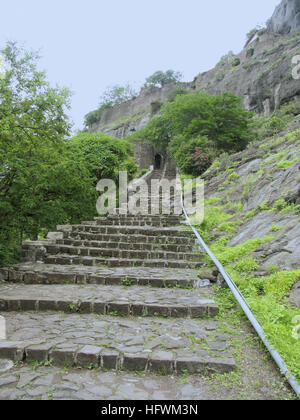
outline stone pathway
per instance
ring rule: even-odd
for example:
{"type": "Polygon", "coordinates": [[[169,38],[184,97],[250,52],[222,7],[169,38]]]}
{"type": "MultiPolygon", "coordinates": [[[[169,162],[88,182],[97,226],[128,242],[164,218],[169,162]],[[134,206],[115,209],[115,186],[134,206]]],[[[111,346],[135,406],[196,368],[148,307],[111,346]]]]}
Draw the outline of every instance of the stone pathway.
{"type": "Polygon", "coordinates": [[[216,321],[198,321],[190,319],[123,318],[94,315],[67,315],[55,312],[40,313],[28,312],[6,314],[9,342],[0,341],[0,353],[3,357],[19,360],[46,362],[50,360],[53,365],[63,366],[100,367],[107,369],[176,373],[181,373],[188,369],[191,373],[214,372],[228,372],[235,369],[235,361],[227,350],[227,336],[218,332],[216,321]]]}
{"type": "Polygon", "coordinates": [[[68,313],[73,312],[105,314],[115,312],[120,315],[157,316],[184,317],[200,318],[208,315],[213,316],[218,315],[218,308],[215,304],[210,289],[192,290],[169,289],[134,286],[129,287],[119,286],[110,287],[99,285],[31,285],[11,284],[9,285],[0,285],[0,310],[5,311],[28,310],[34,310],[38,311],[53,310],[63,311],[68,313]]]}
{"type": "MultiPolygon", "coordinates": [[[[169,216],[115,216],[100,218],[74,226],[58,226],[58,232],[50,234],[48,240],[25,243],[23,247],[23,263],[0,271],[0,315],[5,317],[7,326],[7,340],[0,340],[0,359],[8,359],[25,364],[20,373],[21,384],[13,382],[11,375],[0,379],[0,386],[15,386],[15,394],[0,393],[0,397],[29,398],[53,396],[59,397],[76,398],[93,396],[97,398],[155,398],[174,397],[174,387],[165,388],[172,391],[160,393],[159,379],[151,379],[152,372],[168,375],[222,373],[235,371],[236,365],[230,347],[230,336],[221,332],[214,317],[220,312],[209,284],[216,281],[216,273],[207,272],[203,258],[203,254],[195,244],[193,233],[183,223],[181,217],[169,216]],[[54,371],[45,377],[26,372],[26,363],[41,363],[48,366],[46,372],[54,371]],[[56,366],[65,369],[82,368],[72,383],[62,376],[57,377],[56,366]],[[101,373],[99,369],[105,370],[142,372],[145,377],[136,379],[132,376],[118,376],[114,373],[101,373]],[[88,369],[96,369],[99,378],[89,385],[88,379],[92,374],[88,369]],[[30,383],[36,386],[24,393],[24,388],[30,383]],[[85,381],[78,379],[81,374],[85,381]],[[45,395],[45,387],[50,389],[45,395]],[[51,388],[55,382],[55,390],[51,388]]],[[[195,393],[189,388],[176,394],[199,399],[199,390],[195,393]]],[[[152,176],[161,178],[162,172],[155,171],[152,176]]],[[[167,385],[173,381],[168,377],[163,379],[167,385]]]]}
{"type": "Polygon", "coordinates": [[[186,287],[197,287],[197,285],[204,287],[208,286],[210,281],[216,282],[216,277],[210,273],[197,271],[188,269],[164,268],[134,267],[116,267],[110,268],[98,267],[53,265],[42,263],[35,263],[29,262],[6,269],[0,269],[0,275],[3,281],[12,283],[37,284],[92,284],[115,285],[120,285],[124,284],[124,280],[129,280],[131,285],[135,285],[159,287],[175,287],[179,286],[186,287]],[[199,282],[200,278],[204,282],[199,282]]]}

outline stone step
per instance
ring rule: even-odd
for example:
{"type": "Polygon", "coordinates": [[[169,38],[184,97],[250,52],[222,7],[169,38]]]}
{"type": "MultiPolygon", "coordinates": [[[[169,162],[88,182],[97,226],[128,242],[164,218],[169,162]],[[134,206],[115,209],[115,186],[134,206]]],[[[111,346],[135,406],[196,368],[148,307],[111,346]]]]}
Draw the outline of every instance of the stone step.
{"type": "Polygon", "coordinates": [[[2,281],[29,284],[98,284],[110,286],[127,284],[132,285],[146,286],[167,288],[174,287],[179,288],[208,286],[210,281],[217,281],[211,273],[200,273],[196,270],[159,268],[159,269],[143,267],[132,268],[130,267],[102,268],[82,266],[72,266],[50,265],[39,263],[26,263],[17,265],[4,269],[0,269],[0,277],[2,281]]]}
{"type": "Polygon", "coordinates": [[[156,250],[133,250],[113,248],[79,247],[67,245],[61,245],[57,244],[53,245],[51,244],[45,246],[47,253],[51,255],[64,254],[68,254],[72,256],[80,256],[103,257],[126,259],[130,259],[157,260],[161,259],[164,260],[175,260],[199,262],[203,256],[203,254],[197,253],[185,253],[156,250]]]}
{"type": "Polygon", "coordinates": [[[135,243],[139,243],[172,245],[184,244],[185,245],[195,245],[196,240],[194,236],[184,238],[175,236],[171,237],[167,236],[157,236],[134,234],[129,235],[123,234],[106,234],[87,232],[64,232],[64,239],[71,239],[106,242],[110,242],[135,243]]]}
{"type": "Polygon", "coordinates": [[[193,269],[202,268],[205,264],[202,262],[196,262],[184,260],[149,259],[149,260],[134,258],[127,259],[125,258],[104,257],[78,256],[74,256],[66,254],[59,254],[55,255],[46,255],[44,258],[44,262],[47,264],[70,265],[102,266],[109,267],[147,267],[184,268],[189,268],[193,269]]]}
{"type": "Polygon", "coordinates": [[[56,244],[63,245],[68,245],[77,247],[100,248],[107,248],[133,250],[145,250],[152,251],[156,250],[160,251],[179,252],[191,253],[198,248],[194,245],[195,246],[190,245],[168,244],[153,243],[119,242],[92,241],[85,240],[65,239],[60,240],[56,240],[56,244]]]}
{"type": "MultiPolygon", "coordinates": [[[[175,226],[181,223],[177,219],[172,222],[169,220],[145,220],[136,218],[134,219],[109,219],[104,218],[101,220],[97,220],[96,225],[99,226],[141,226],[164,227],[175,226]]],[[[81,223],[84,224],[86,223],[81,223]]]]}
{"type": "MultiPolygon", "coordinates": [[[[174,212],[173,207],[173,202],[171,199],[171,207],[170,212],[169,212],[162,214],[162,210],[161,206],[158,212],[157,208],[153,209],[150,204],[155,201],[150,201],[148,202],[147,213],[145,216],[144,211],[140,210],[137,214],[133,215],[133,217],[142,217],[140,218],[147,217],[155,217],[157,218],[162,216],[163,217],[179,217],[180,219],[179,223],[182,222],[183,211],[182,213],[181,210],[178,214],[178,210],[175,214],[174,212]]],[[[117,216],[122,216],[122,214],[120,214],[120,210],[118,207],[115,211],[117,216]]],[[[157,202],[155,202],[156,204],[157,206],[157,202]]]]}
{"type": "MultiPolygon", "coordinates": [[[[166,220],[177,221],[179,223],[185,219],[180,216],[170,215],[169,216],[159,215],[147,215],[145,216],[141,215],[137,216],[129,213],[125,215],[124,214],[110,215],[106,217],[109,219],[113,219],[111,220],[118,219],[129,219],[127,220],[135,219],[139,220],[141,219],[149,221],[154,220],[159,220],[168,221],[166,220]]],[[[96,222],[103,219],[103,217],[93,217],[96,222]]]]}
{"type": "Polygon", "coordinates": [[[92,313],[106,315],[115,314],[121,316],[149,316],[202,318],[207,316],[214,317],[220,310],[214,301],[210,288],[196,289],[159,289],[142,286],[116,286],[112,288],[101,285],[33,285],[13,283],[0,284],[0,311],[7,311],[62,311],[68,313],[92,313]]]}
{"type": "Polygon", "coordinates": [[[57,230],[60,232],[78,232],[80,233],[87,232],[99,234],[113,234],[136,235],[155,236],[160,237],[158,236],[176,237],[180,238],[193,237],[193,231],[185,227],[179,228],[162,228],[158,229],[155,227],[142,227],[134,226],[130,227],[124,226],[106,226],[84,225],[68,225],[64,226],[57,226],[57,230]]]}
{"type": "Polygon", "coordinates": [[[227,373],[236,369],[236,365],[228,344],[229,336],[219,331],[217,322],[209,320],[173,319],[123,318],[90,314],[72,314],[68,315],[54,312],[41,313],[31,312],[22,313],[14,312],[10,313],[0,312],[0,316],[5,316],[7,327],[7,341],[0,341],[0,358],[26,362],[50,362],[54,366],[92,368],[100,367],[106,370],[122,370],[152,372],[164,374],[181,374],[186,372],[199,374],[220,373],[227,373]]]}

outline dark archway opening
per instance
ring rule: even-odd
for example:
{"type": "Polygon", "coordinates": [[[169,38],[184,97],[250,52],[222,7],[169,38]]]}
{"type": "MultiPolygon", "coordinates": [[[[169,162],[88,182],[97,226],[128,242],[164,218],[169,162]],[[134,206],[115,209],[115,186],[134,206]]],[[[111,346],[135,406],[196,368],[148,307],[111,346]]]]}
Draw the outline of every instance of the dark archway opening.
{"type": "Polygon", "coordinates": [[[157,154],[155,157],[155,168],[156,170],[160,170],[161,168],[162,163],[162,159],[161,155],[157,154]]]}

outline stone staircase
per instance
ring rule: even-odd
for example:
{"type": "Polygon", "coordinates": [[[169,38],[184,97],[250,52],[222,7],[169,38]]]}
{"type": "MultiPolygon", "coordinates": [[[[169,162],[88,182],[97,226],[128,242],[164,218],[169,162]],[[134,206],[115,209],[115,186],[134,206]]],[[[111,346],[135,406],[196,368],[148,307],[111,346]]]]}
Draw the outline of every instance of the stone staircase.
{"type": "MultiPolygon", "coordinates": [[[[130,216],[115,215],[72,226],[58,226],[57,232],[49,235],[49,240],[23,243],[23,263],[0,270],[0,315],[5,317],[7,324],[7,341],[0,340],[0,358],[8,358],[16,361],[35,362],[71,367],[96,368],[152,372],[169,374],[223,372],[229,372],[235,369],[235,361],[228,348],[228,337],[218,329],[218,322],[214,319],[219,311],[209,284],[217,279],[205,267],[202,253],[196,244],[192,231],[188,229],[181,217],[174,215],[130,216]]],[[[148,181],[154,178],[172,176],[165,171],[153,171],[148,181]]]]}

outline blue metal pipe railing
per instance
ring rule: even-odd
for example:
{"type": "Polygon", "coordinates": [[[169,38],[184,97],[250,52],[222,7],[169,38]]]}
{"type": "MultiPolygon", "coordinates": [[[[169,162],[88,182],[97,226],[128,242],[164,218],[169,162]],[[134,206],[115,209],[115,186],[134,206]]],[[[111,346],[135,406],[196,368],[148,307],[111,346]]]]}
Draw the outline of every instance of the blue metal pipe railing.
{"type": "Polygon", "coordinates": [[[183,211],[187,221],[189,225],[193,231],[199,243],[214,263],[223,277],[228,286],[242,308],[245,314],[260,338],[270,353],[279,368],[281,372],[286,378],[298,397],[300,397],[300,386],[296,379],[289,370],[278,352],[274,348],[265,335],[263,330],[261,326],[253,314],[247,301],[234,282],[228,274],[221,263],[218,260],[209,248],[201,237],[199,233],[196,229],[191,223],[188,215],[184,206],[184,202],[182,188],[180,184],[181,192],[181,202],[183,211]]]}

